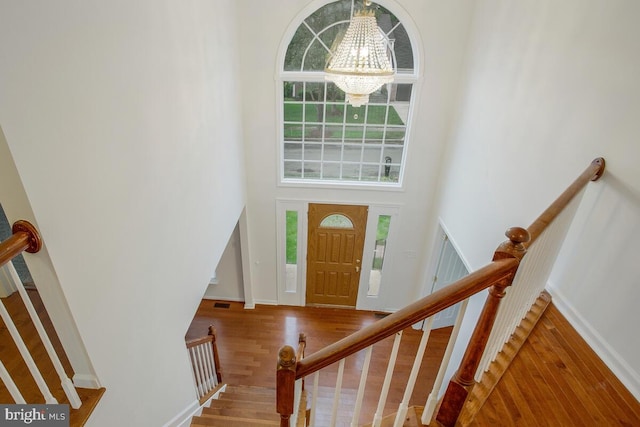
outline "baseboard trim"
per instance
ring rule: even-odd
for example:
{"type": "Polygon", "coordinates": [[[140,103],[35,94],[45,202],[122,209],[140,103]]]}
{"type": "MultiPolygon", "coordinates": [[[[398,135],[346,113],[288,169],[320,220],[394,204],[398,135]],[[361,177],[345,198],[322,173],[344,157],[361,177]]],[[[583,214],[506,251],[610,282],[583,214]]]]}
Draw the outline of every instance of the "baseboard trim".
{"type": "Polygon", "coordinates": [[[224,297],[213,296],[209,296],[205,295],[202,299],[207,300],[225,301],[238,302],[245,302],[244,298],[224,297]]]}
{"type": "Polygon", "coordinates": [[[201,408],[198,400],[195,400],[185,408],[172,419],[162,427],[188,427],[191,422],[191,418],[196,415],[196,414],[201,408]]]}
{"type": "Polygon", "coordinates": [[[554,304],[561,313],[606,365],[623,384],[636,399],[640,400],[640,374],[633,369],[616,351],[612,350],[610,345],[606,341],[575,308],[561,291],[549,284],[548,290],[554,300],[554,304]]]}
{"type": "Polygon", "coordinates": [[[254,306],[255,308],[255,304],[270,305],[278,305],[278,301],[276,300],[263,300],[255,299],[254,302],[255,302],[254,306]]]}
{"type": "Polygon", "coordinates": [[[103,388],[98,379],[95,375],[87,374],[75,374],[72,379],[74,386],[79,388],[96,389],[103,388]]]}

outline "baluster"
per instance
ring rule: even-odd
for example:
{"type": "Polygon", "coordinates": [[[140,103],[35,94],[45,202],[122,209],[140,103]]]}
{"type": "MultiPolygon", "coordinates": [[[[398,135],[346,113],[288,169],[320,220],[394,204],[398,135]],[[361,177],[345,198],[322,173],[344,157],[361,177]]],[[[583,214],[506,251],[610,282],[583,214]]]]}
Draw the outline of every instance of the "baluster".
{"type": "Polygon", "coordinates": [[[433,322],[433,316],[428,318],[423,327],[423,334],[415,357],[414,362],[405,390],[403,398],[398,410],[394,424],[394,427],[402,427],[407,413],[410,399],[413,392],[419,371],[422,364],[422,360],[424,355],[430,334],[433,322]]]}
{"type": "Polygon", "coordinates": [[[61,385],[67,397],[72,408],[77,409],[83,404],[72,382],[68,377],[60,360],[30,299],[27,292],[22,283],[12,262],[8,262],[7,267],[12,279],[19,293],[42,342],[61,382],[61,385]]]}
{"type": "Polygon", "coordinates": [[[207,344],[202,344],[198,346],[199,351],[201,354],[203,365],[203,370],[205,374],[205,388],[207,392],[213,388],[211,382],[212,377],[209,364],[209,358],[206,349],[207,344]]]}
{"type": "Polygon", "coordinates": [[[444,355],[431,392],[427,398],[421,420],[423,424],[428,425],[431,421],[434,412],[438,402],[438,396],[443,383],[444,379],[459,332],[462,324],[469,300],[470,299],[466,299],[462,303],[454,324],[444,355]]]}
{"type": "Polygon", "coordinates": [[[199,398],[204,396],[205,392],[204,392],[201,379],[201,375],[199,369],[197,357],[197,354],[194,347],[193,346],[190,350],[191,357],[193,369],[194,369],[194,374],[196,379],[196,383],[198,388],[198,396],[199,398]]]}
{"type": "Polygon", "coordinates": [[[376,412],[374,416],[373,427],[380,427],[382,421],[384,408],[385,407],[390,385],[401,340],[402,335],[402,331],[395,334],[394,342],[388,364],[387,369],[376,412]]]}
{"type": "Polygon", "coordinates": [[[55,404],[59,403],[51,393],[35,362],[30,354],[28,349],[18,331],[14,323],[6,309],[3,302],[0,302],[0,315],[4,322],[7,329],[10,333],[31,374],[38,386],[47,404],[55,404]]]}
{"type": "Polygon", "coordinates": [[[367,379],[370,362],[372,354],[373,346],[369,346],[366,351],[359,386],[357,393],[356,400],[354,408],[354,412],[351,424],[351,427],[357,427],[359,424],[359,418],[367,379]]]}
{"type": "MultiPolygon", "coordinates": [[[[449,383],[437,415],[435,419],[446,427],[454,426],[472,386],[473,386],[476,372],[485,349],[496,318],[501,299],[505,296],[505,290],[513,281],[514,272],[491,287],[482,311],[473,332],[458,369],[449,383]]],[[[523,242],[529,241],[530,237],[526,229],[515,227],[507,230],[506,235],[509,239],[498,247],[494,255],[494,260],[510,258],[522,259],[526,251],[523,242]]]]}
{"type": "Polygon", "coordinates": [[[312,395],[311,409],[309,427],[315,427],[317,400],[319,389],[319,376],[320,372],[316,371],[314,375],[314,383],[312,395]]]}
{"type": "Polygon", "coordinates": [[[208,389],[207,388],[207,378],[204,366],[204,362],[201,345],[199,345],[195,347],[194,348],[196,352],[198,362],[200,374],[200,380],[202,385],[203,391],[203,395],[207,393],[208,389]]]}
{"type": "Polygon", "coordinates": [[[0,360],[0,377],[4,383],[13,399],[16,404],[27,404],[24,398],[17,387],[15,383],[6,369],[3,363],[0,360]]]}
{"type": "Polygon", "coordinates": [[[344,358],[340,360],[335,389],[334,395],[334,399],[332,409],[332,413],[330,425],[332,427],[336,426],[338,408],[339,404],[339,400],[341,391],[343,377],[345,362],[344,358]]]}
{"type": "Polygon", "coordinates": [[[216,373],[216,368],[212,350],[211,346],[206,345],[205,348],[205,352],[207,355],[207,363],[208,363],[211,374],[210,380],[211,384],[211,389],[218,385],[218,383],[216,373]]]}

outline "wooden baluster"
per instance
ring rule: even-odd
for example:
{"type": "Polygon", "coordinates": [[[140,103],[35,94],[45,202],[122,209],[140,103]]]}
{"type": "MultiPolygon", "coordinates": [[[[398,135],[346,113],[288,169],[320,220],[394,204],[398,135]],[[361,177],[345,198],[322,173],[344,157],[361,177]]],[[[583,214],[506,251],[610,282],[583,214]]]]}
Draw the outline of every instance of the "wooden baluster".
{"type": "Polygon", "coordinates": [[[217,383],[222,383],[222,369],[220,364],[218,352],[217,347],[217,341],[216,330],[214,326],[210,324],[208,335],[212,336],[212,340],[211,345],[213,353],[213,359],[215,367],[215,374],[217,379],[217,383]]]}
{"type": "Polygon", "coordinates": [[[276,403],[277,411],[280,415],[280,427],[289,427],[290,418],[293,413],[294,409],[296,366],[296,353],[293,347],[286,345],[280,349],[278,357],[278,363],[276,377],[277,390],[276,403]]]}
{"type": "MultiPolygon", "coordinates": [[[[460,366],[449,383],[436,418],[438,422],[447,427],[454,426],[462,409],[468,395],[475,382],[475,375],[492,329],[501,300],[505,294],[505,289],[512,283],[516,269],[511,274],[491,287],[486,301],[461,362],[460,366]]],[[[530,237],[526,229],[515,227],[507,230],[505,234],[509,239],[500,245],[494,254],[494,261],[506,258],[522,259],[526,251],[523,243],[528,242],[530,237]]]]}

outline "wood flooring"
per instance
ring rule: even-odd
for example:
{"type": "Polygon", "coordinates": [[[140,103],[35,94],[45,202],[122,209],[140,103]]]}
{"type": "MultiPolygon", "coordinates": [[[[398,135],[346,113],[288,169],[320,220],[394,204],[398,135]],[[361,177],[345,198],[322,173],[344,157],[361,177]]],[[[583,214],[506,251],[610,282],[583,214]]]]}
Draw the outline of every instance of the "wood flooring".
{"type": "MultiPolygon", "coordinates": [[[[510,367],[471,425],[476,427],[493,426],[640,426],[640,405],[588,346],[552,304],[510,367]]],[[[278,349],[285,344],[296,346],[299,332],[307,334],[307,355],[377,320],[380,314],[353,310],[315,307],[259,306],[252,310],[245,310],[242,303],[229,302],[229,308],[216,308],[213,300],[203,300],[187,334],[187,340],[207,333],[209,324],[216,326],[223,382],[234,385],[254,386],[275,388],[275,369],[278,349]]],[[[403,332],[402,344],[384,415],[396,413],[420,338],[420,332],[409,328],[403,332]]],[[[411,400],[410,405],[424,405],[435,376],[450,333],[450,328],[432,332],[417,386],[411,400]]],[[[391,337],[374,346],[373,356],[360,423],[371,422],[377,403],[377,395],[383,380],[392,343],[391,337]]],[[[347,359],[338,425],[348,425],[348,414],[354,400],[364,354],[359,354],[347,359]]],[[[323,407],[317,426],[328,425],[330,407],[337,368],[333,367],[321,373],[319,401],[323,407]]],[[[307,381],[307,390],[311,390],[313,381],[307,381]]]]}

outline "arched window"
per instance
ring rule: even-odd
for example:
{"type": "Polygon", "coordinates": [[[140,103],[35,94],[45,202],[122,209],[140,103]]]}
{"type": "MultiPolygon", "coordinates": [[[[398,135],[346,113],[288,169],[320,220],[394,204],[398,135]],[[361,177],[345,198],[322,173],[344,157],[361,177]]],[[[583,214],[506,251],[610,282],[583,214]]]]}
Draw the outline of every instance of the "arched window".
{"type": "Polygon", "coordinates": [[[332,45],[337,35],[346,30],[354,8],[360,4],[359,0],[341,0],[326,4],[304,18],[288,42],[282,63],[280,78],[282,101],[282,148],[280,152],[280,180],[284,183],[348,183],[397,187],[401,186],[410,126],[410,116],[414,84],[417,80],[415,51],[404,25],[392,12],[377,4],[373,4],[378,24],[392,44],[397,72],[394,82],[383,86],[370,96],[369,103],[360,107],[353,107],[345,102],[345,94],[331,82],[325,81],[323,72],[332,45]]]}

